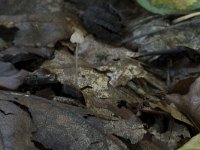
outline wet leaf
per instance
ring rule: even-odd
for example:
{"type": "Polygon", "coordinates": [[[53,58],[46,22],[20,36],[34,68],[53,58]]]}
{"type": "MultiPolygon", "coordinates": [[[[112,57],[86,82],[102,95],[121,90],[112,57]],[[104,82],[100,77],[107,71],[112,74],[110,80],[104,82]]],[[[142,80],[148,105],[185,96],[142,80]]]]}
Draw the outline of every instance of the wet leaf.
{"type": "Polygon", "coordinates": [[[82,19],[83,24],[89,33],[91,33],[96,37],[103,40],[108,43],[115,43],[113,44],[118,45],[120,44],[119,41],[122,40],[123,34],[123,30],[124,26],[122,23],[122,19],[120,15],[115,9],[110,6],[106,6],[102,7],[91,6],[86,10],[84,12],[81,16],[81,21],[82,19]]]}
{"type": "Polygon", "coordinates": [[[96,118],[94,114],[89,111],[82,108],[63,104],[34,96],[28,95],[24,95],[19,93],[0,91],[0,119],[2,120],[0,124],[0,130],[2,141],[6,141],[5,145],[14,145],[16,150],[18,147],[23,149],[23,148],[29,144],[31,145],[35,145],[34,149],[38,143],[47,149],[55,149],[59,150],[68,149],[75,149],[79,150],[84,149],[106,149],[113,148],[119,150],[123,149],[127,149],[127,146],[117,137],[121,137],[126,139],[130,139],[133,143],[137,143],[143,136],[146,132],[141,122],[134,116],[128,120],[120,120],[110,121],[102,119],[96,118]],[[23,142],[21,143],[16,143],[23,138],[18,138],[21,134],[26,134],[23,137],[27,138],[26,141],[30,141],[30,143],[23,142]],[[12,136],[12,140],[8,139],[9,134],[17,133],[19,132],[20,134],[14,134],[17,136],[12,136]],[[7,127],[13,127],[5,129],[5,122],[7,125],[7,127]],[[16,121],[14,125],[12,121],[16,121]],[[27,128],[28,132],[24,132],[27,128]],[[17,142],[13,144],[13,141],[17,141],[17,142]],[[14,119],[10,119],[11,116],[14,119]]]}
{"type": "Polygon", "coordinates": [[[0,92],[0,118],[0,134],[1,132],[0,141],[0,148],[5,149],[30,149],[37,150],[37,149],[32,141],[32,132],[34,132],[35,131],[34,126],[32,123],[32,121],[29,114],[18,106],[18,105],[11,102],[9,100],[5,101],[4,100],[6,99],[2,99],[2,92],[0,92]]]}
{"type": "Polygon", "coordinates": [[[1,38],[0,39],[0,48],[3,49],[1,48],[6,48],[7,47],[7,43],[1,38]]]}
{"type": "Polygon", "coordinates": [[[0,69],[1,67],[0,74],[0,87],[3,88],[14,90],[18,88],[21,85],[28,74],[28,72],[24,70],[22,70],[18,71],[11,63],[5,62],[0,62],[0,69]]]}
{"type": "Polygon", "coordinates": [[[5,61],[8,61],[14,64],[14,63],[18,63],[19,62],[28,60],[34,58],[34,56],[44,58],[51,58],[53,54],[54,50],[51,48],[42,48],[26,47],[10,47],[0,52],[0,58],[5,61]]]}
{"type": "MultiPolygon", "coordinates": [[[[31,15],[33,16],[29,16],[27,20],[23,22],[19,20],[15,20],[16,22],[13,26],[17,27],[19,30],[16,35],[14,42],[15,45],[24,46],[41,46],[41,47],[54,45],[56,41],[60,40],[65,38],[70,34],[68,29],[65,26],[66,23],[64,17],[62,20],[59,15],[56,17],[44,15],[31,15]],[[29,22],[34,22],[34,26],[32,23],[29,22]],[[50,23],[50,20],[54,20],[52,21],[50,23]],[[50,35],[52,36],[47,36],[50,35]]],[[[23,16],[18,16],[23,18],[20,19],[24,19],[23,16]]],[[[7,21],[11,21],[9,17],[7,21]]]]}
{"type": "MultiPolygon", "coordinates": [[[[26,1],[20,1],[16,0],[12,2],[4,2],[0,7],[2,7],[0,13],[0,31],[1,35],[0,38],[7,42],[6,52],[1,53],[7,53],[11,51],[17,55],[16,53],[29,53],[38,55],[42,57],[49,58],[52,56],[53,49],[55,44],[60,40],[66,39],[70,38],[70,37],[73,32],[74,28],[80,28],[80,23],[78,23],[78,18],[76,15],[72,14],[71,9],[73,9],[73,6],[65,5],[65,1],[42,1],[44,2],[36,1],[31,1],[27,3],[26,1]],[[44,5],[45,9],[41,9],[44,5]],[[23,7],[27,6],[28,9],[23,7]]],[[[11,57],[15,54],[10,53],[11,57]]]]}

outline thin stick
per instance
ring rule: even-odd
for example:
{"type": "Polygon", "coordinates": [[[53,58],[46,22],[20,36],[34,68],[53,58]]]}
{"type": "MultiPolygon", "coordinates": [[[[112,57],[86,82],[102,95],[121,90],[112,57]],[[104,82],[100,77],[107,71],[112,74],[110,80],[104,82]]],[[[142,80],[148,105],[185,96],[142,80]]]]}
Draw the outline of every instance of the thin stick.
{"type": "Polygon", "coordinates": [[[192,13],[178,18],[173,20],[172,22],[175,24],[181,22],[185,21],[186,20],[190,19],[197,16],[200,16],[200,12],[194,12],[196,13],[192,13]]]}

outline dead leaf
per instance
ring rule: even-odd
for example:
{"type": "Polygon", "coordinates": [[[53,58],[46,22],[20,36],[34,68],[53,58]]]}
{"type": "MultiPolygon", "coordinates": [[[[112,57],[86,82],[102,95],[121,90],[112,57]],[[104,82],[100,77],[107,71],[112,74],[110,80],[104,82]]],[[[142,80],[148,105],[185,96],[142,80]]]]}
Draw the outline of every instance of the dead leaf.
{"type": "Polygon", "coordinates": [[[0,119],[2,120],[0,124],[0,132],[4,141],[6,141],[6,146],[12,144],[17,147],[14,149],[22,148],[29,144],[34,146],[34,148],[37,147],[37,143],[41,145],[47,149],[56,149],[60,150],[67,149],[76,149],[78,150],[91,148],[92,149],[110,149],[111,147],[117,150],[126,149],[128,148],[118,137],[130,139],[132,143],[136,143],[141,140],[143,136],[146,132],[142,123],[134,116],[128,120],[122,120],[110,121],[98,118],[96,118],[94,114],[89,111],[82,108],[59,103],[54,101],[50,101],[46,99],[37,97],[36,96],[26,95],[19,93],[0,91],[0,119]],[[27,141],[31,143],[21,142],[13,144],[13,141],[17,141],[23,139],[18,137],[18,133],[16,136],[12,136],[12,140],[8,139],[9,135],[13,133],[17,133],[20,132],[20,137],[23,133],[27,141]],[[25,119],[26,120],[22,128],[21,124],[25,119]],[[5,126],[12,127],[5,130],[5,126]],[[23,132],[26,128],[30,132],[23,132]],[[15,120],[15,124],[11,121],[15,120]],[[15,118],[10,120],[10,117],[15,118]],[[6,122],[8,125],[4,126],[6,122]],[[20,147],[20,143],[22,146],[20,147]]]}
{"type": "Polygon", "coordinates": [[[117,45],[120,45],[120,41],[122,40],[123,36],[123,32],[124,26],[122,20],[122,18],[118,12],[113,7],[104,5],[106,6],[102,7],[99,6],[97,7],[95,6],[91,6],[89,7],[82,13],[81,18],[83,24],[89,33],[91,33],[96,37],[108,43],[113,43],[117,45]]]}
{"type": "Polygon", "coordinates": [[[178,142],[180,142],[183,136],[183,138],[190,138],[190,134],[186,127],[182,125],[175,123],[173,123],[172,126],[172,128],[167,131],[163,133],[160,133],[156,130],[157,129],[153,127],[149,129],[149,132],[153,135],[152,140],[158,143],[159,142],[160,142],[165,145],[168,149],[176,149],[178,145],[178,142]]]}
{"type": "Polygon", "coordinates": [[[177,110],[177,108],[172,104],[170,104],[170,105],[166,103],[164,104],[160,102],[156,103],[151,103],[151,102],[149,103],[152,108],[159,108],[164,111],[169,113],[169,115],[170,113],[172,117],[178,120],[188,124],[192,126],[193,126],[192,122],[191,121],[187,119],[187,117],[177,110]]]}
{"type": "Polygon", "coordinates": [[[144,127],[142,123],[138,118],[133,115],[132,117],[127,120],[109,121],[104,127],[106,131],[106,133],[114,134],[115,135],[121,137],[125,139],[129,139],[133,145],[137,143],[141,140],[142,140],[144,135],[146,134],[146,130],[144,130],[144,127]]]}
{"type": "MultiPolygon", "coordinates": [[[[190,22],[191,20],[183,22],[183,23],[172,25],[169,24],[169,20],[168,20],[161,17],[160,18],[156,18],[142,24],[139,25],[141,26],[136,26],[138,30],[133,30],[134,26],[130,26],[130,31],[132,31],[134,32],[133,33],[130,42],[131,42],[138,45],[139,49],[139,51],[143,52],[145,51],[149,52],[152,51],[156,51],[170,49],[175,48],[178,46],[187,47],[196,50],[200,49],[199,48],[199,32],[200,32],[199,28],[195,28],[193,27],[197,25],[195,24],[191,24],[190,22]]],[[[196,20],[198,23],[198,20],[193,19],[194,23],[196,20]]]]}
{"type": "Polygon", "coordinates": [[[121,47],[117,47],[111,46],[107,44],[97,41],[95,39],[92,35],[88,35],[87,37],[86,35],[84,42],[79,45],[79,56],[84,59],[84,60],[90,64],[96,65],[99,66],[105,65],[109,62],[113,62],[112,61],[116,62],[120,60],[120,59],[129,58],[130,58],[135,55],[135,52],[133,52],[128,49],[121,47]]]}
{"type": "Polygon", "coordinates": [[[190,86],[190,88],[189,92],[185,95],[173,94],[165,96],[169,99],[169,101],[175,104],[177,108],[189,118],[195,125],[199,130],[200,128],[200,115],[199,117],[200,111],[199,107],[200,105],[200,96],[199,92],[200,88],[200,78],[197,78],[194,83],[190,86]]]}
{"type": "Polygon", "coordinates": [[[14,67],[11,63],[5,62],[0,62],[0,69],[1,67],[0,74],[0,86],[1,88],[5,88],[13,90],[17,89],[22,83],[23,85],[23,82],[25,78],[28,74],[28,72],[24,70],[19,71],[16,69],[14,67]]]}
{"type": "Polygon", "coordinates": [[[10,47],[2,51],[0,51],[0,58],[3,60],[8,61],[14,63],[15,63],[27,60],[34,56],[34,55],[39,57],[46,58],[51,58],[53,56],[54,50],[51,48],[42,48],[26,47],[10,47]]]}
{"type": "Polygon", "coordinates": [[[5,149],[28,149],[37,150],[37,148],[35,147],[33,142],[31,138],[32,138],[32,134],[35,130],[35,129],[30,116],[27,112],[20,108],[20,105],[17,105],[18,103],[15,104],[9,101],[10,100],[4,101],[6,99],[2,99],[2,93],[1,91],[0,98],[0,134],[1,132],[0,141],[0,148],[5,149]]]}
{"type": "MultiPolygon", "coordinates": [[[[165,86],[164,82],[158,79],[154,76],[143,69],[139,61],[130,59],[131,56],[130,53],[135,54],[128,49],[122,48],[116,48],[102,43],[97,41],[91,36],[86,36],[83,43],[79,44],[79,62],[77,82],[79,84],[76,84],[75,79],[76,61],[75,57],[69,52],[62,50],[55,52],[55,59],[47,61],[41,67],[57,75],[59,81],[64,84],[68,84],[70,86],[76,87],[81,90],[85,99],[87,107],[94,111],[94,112],[102,114],[106,116],[112,116],[112,111],[108,110],[105,104],[113,105],[115,107],[117,106],[119,101],[124,100],[130,103],[138,103],[147,99],[142,97],[135,92],[124,86],[127,86],[130,80],[135,80],[143,78],[146,82],[154,87],[159,90],[164,91],[166,87],[165,86]],[[99,55],[102,51],[106,53],[106,57],[102,52],[101,58],[100,60],[100,55],[97,56],[97,52],[99,55]]],[[[159,99],[154,96],[147,96],[148,94],[146,92],[146,97],[152,97],[151,100],[155,100],[159,101],[159,99]]]]}
{"type": "Polygon", "coordinates": [[[195,81],[197,77],[191,77],[193,76],[190,77],[176,81],[174,82],[173,91],[172,93],[186,94],[189,90],[190,85],[195,81]]]}

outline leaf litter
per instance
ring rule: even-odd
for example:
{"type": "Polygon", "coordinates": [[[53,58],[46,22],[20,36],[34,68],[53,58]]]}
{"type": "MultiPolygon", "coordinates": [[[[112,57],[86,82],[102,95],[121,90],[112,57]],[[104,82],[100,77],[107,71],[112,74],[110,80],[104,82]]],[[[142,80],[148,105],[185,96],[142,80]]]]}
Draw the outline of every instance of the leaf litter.
{"type": "Polygon", "coordinates": [[[0,143],[4,148],[11,147],[19,149],[145,149],[151,148],[156,149],[175,149],[181,146],[196,134],[199,128],[198,105],[199,48],[198,43],[198,16],[175,24],[173,20],[177,16],[166,17],[154,15],[144,10],[135,2],[127,0],[123,2],[87,1],[72,0],[68,2],[63,0],[42,1],[38,0],[28,2],[15,0],[11,3],[5,2],[0,12],[0,63],[1,67],[0,84],[1,89],[0,96],[0,105],[1,123],[0,128],[1,138],[0,143]],[[15,133],[16,137],[7,138],[15,133]],[[29,142],[24,142],[21,136],[29,142]],[[15,6],[10,12],[11,5],[15,6]],[[104,15],[99,17],[99,12],[104,15]],[[20,4],[16,8],[16,3],[20,4]],[[29,10],[25,6],[30,6],[29,10]],[[191,85],[190,91],[187,89],[191,85]],[[9,89],[15,91],[5,91],[9,89]],[[181,94],[171,94],[175,92],[181,94]]]}

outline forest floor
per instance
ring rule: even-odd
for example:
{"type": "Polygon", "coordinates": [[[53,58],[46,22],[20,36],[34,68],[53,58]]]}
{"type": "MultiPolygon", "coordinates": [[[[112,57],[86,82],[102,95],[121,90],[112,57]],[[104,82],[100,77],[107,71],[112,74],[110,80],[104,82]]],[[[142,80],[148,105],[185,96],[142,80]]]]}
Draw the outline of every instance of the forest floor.
{"type": "Polygon", "coordinates": [[[11,0],[0,0],[0,112],[0,150],[84,150],[88,149],[97,150],[119,150],[123,149],[138,150],[165,150],[178,149],[199,133],[200,125],[200,80],[199,76],[200,72],[200,27],[200,17],[194,17],[184,20],[177,20],[183,15],[168,15],[164,16],[153,14],[145,10],[132,0],[11,0]]]}

